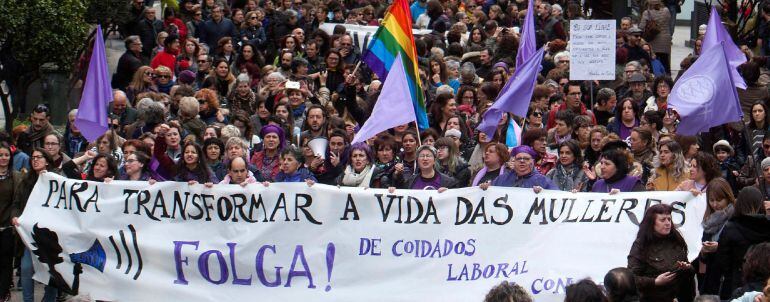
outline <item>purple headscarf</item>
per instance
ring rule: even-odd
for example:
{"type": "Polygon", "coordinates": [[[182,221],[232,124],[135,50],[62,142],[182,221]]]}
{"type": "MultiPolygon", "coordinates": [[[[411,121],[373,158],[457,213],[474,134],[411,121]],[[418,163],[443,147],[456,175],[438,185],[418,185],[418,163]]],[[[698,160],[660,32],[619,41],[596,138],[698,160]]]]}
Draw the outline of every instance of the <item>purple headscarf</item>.
{"type": "Polygon", "coordinates": [[[260,137],[264,140],[265,135],[271,133],[275,133],[279,138],[279,150],[283,150],[284,146],[285,148],[286,139],[284,134],[284,130],[280,127],[275,125],[268,124],[270,125],[263,126],[261,129],[260,133],[260,137]]]}
{"type": "Polygon", "coordinates": [[[522,153],[526,153],[532,156],[534,160],[538,155],[536,151],[529,146],[525,145],[521,145],[511,149],[510,154],[512,158],[516,156],[517,154],[522,153]]]}

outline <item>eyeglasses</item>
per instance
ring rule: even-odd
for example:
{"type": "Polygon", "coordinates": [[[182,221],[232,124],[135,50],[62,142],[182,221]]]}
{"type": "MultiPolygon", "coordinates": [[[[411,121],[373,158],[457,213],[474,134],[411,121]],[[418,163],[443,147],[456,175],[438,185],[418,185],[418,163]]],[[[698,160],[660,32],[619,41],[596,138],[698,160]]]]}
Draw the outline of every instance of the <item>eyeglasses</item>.
{"type": "Polygon", "coordinates": [[[435,157],[431,154],[422,154],[417,157],[421,158],[433,158],[435,157]]]}
{"type": "Polygon", "coordinates": [[[251,17],[250,16],[250,20],[257,20],[259,19],[255,16],[251,17]]]}
{"type": "Polygon", "coordinates": [[[139,161],[135,159],[126,159],[125,162],[127,164],[133,163],[139,161]]]}
{"type": "Polygon", "coordinates": [[[205,60],[198,60],[197,63],[202,64],[202,63],[206,63],[209,61],[205,60]]]}
{"type": "Polygon", "coordinates": [[[542,112],[533,112],[532,115],[536,117],[542,117],[542,112]]]}
{"type": "Polygon", "coordinates": [[[121,126],[118,124],[112,124],[111,127],[113,129],[117,129],[121,126]]]}
{"type": "Polygon", "coordinates": [[[202,16],[202,13],[198,12],[198,13],[193,14],[196,16],[202,16]]]}
{"type": "Polygon", "coordinates": [[[567,64],[571,61],[567,60],[561,60],[557,62],[559,63],[557,64],[567,64]]]}
{"type": "Polygon", "coordinates": [[[532,160],[532,158],[530,157],[517,157],[513,158],[514,161],[523,162],[528,162],[532,160]]]}
{"type": "Polygon", "coordinates": [[[40,160],[44,158],[45,157],[38,155],[34,155],[36,156],[32,156],[31,159],[34,160],[40,160]]]}
{"type": "Polygon", "coordinates": [[[147,76],[153,76],[153,73],[151,72],[145,72],[144,75],[147,76]]]}
{"type": "Polygon", "coordinates": [[[57,142],[47,142],[43,144],[46,146],[57,146],[60,144],[57,142]]]}
{"type": "Polygon", "coordinates": [[[155,77],[160,78],[170,79],[172,77],[169,75],[158,75],[155,77]]]}
{"type": "Polygon", "coordinates": [[[204,99],[198,99],[199,104],[201,105],[206,103],[206,100],[204,99]]]}

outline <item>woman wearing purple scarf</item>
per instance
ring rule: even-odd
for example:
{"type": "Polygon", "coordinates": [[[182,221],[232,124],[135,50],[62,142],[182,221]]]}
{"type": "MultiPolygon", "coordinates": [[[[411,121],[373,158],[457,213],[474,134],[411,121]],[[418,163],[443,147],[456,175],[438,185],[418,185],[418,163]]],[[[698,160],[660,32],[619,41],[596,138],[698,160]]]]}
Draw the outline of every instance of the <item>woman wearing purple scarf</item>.
{"type": "MultiPolygon", "coordinates": [[[[499,176],[492,181],[491,185],[505,187],[532,188],[535,193],[539,193],[542,189],[556,190],[560,189],[552,181],[537,171],[534,166],[534,160],[537,156],[537,152],[529,146],[523,145],[511,149],[511,158],[514,162],[512,171],[509,171],[499,176]]],[[[485,183],[479,186],[486,191],[490,183],[485,183]]]]}
{"type": "Polygon", "coordinates": [[[628,175],[631,165],[630,157],[627,150],[621,149],[611,149],[602,153],[600,161],[601,167],[601,175],[602,179],[598,180],[593,186],[592,192],[598,192],[614,194],[621,192],[636,192],[645,191],[645,187],[638,177],[628,175]]]}

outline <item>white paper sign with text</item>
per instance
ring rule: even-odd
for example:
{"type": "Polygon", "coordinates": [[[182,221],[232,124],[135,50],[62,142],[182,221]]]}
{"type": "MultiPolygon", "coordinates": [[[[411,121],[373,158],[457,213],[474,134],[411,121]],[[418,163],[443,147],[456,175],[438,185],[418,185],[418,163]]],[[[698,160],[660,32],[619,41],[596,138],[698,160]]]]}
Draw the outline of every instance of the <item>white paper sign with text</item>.
{"type": "Polygon", "coordinates": [[[616,20],[570,20],[570,40],[569,44],[570,58],[570,80],[615,80],[616,38],[616,20]]]}

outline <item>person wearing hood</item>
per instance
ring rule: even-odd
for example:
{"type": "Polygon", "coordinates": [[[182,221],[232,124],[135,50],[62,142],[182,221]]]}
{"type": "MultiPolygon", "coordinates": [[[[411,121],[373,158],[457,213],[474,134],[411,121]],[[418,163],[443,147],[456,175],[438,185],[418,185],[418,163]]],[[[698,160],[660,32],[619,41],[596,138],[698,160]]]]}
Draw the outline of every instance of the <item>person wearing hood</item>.
{"type": "Polygon", "coordinates": [[[176,69],[176,55],[179,54],[180,48],[180,43],[179,36],[175,34],[170,34],[164,41],[164,46],[163,51],[159,52],[151,61],[150,65],[154,70],[159,66],[164,66],[170,69],[171,75],[172,80],[176,69]]]}
{"type": "Polygon", "coordinates": [[[596,119],[592,111],[587,108],[581,100],[582,94],[581,83],[577,81],[570,81],[563,87],[564,97],[565,101],[555,110],[551,110],[548,115],[547,125],[547,130],[556,127],[556,113],[560,111],[570,110],[576,115],[586,115],[590,117],[592,125],[596,125],[596,119]]]}
{"type": "Polygon", "coordinates": [[[764,207],[763,196],[759,190],[753,187],[745,187],[739,193],[733,214],[724,227],[719,238],[716,253],[716,263],[718,267],[720,277],[723,278],[720,295],[722,299],[730,299],[734,290],[744,285],[741,273],[744,262],[744,257],[751,246],[755,244],[770,241],[770,221],[766,215],[764,207]]]}
{"type": "MultiPolygon", "coordinates": [[[[531,188],[537,193],[544,189],[555,190],[560,189],[550,179],[538,172],[534,165],[534,161],[537,156],[537,151],[526,145],[522,145],[512,149],[510,153],[513,164],[513,169],[499,176],[492,181],[491,185],[495,186],[508,187],[531,188]]],[[[479,186],[485,190],[489,186],[489,182],[479,186]]]]}

